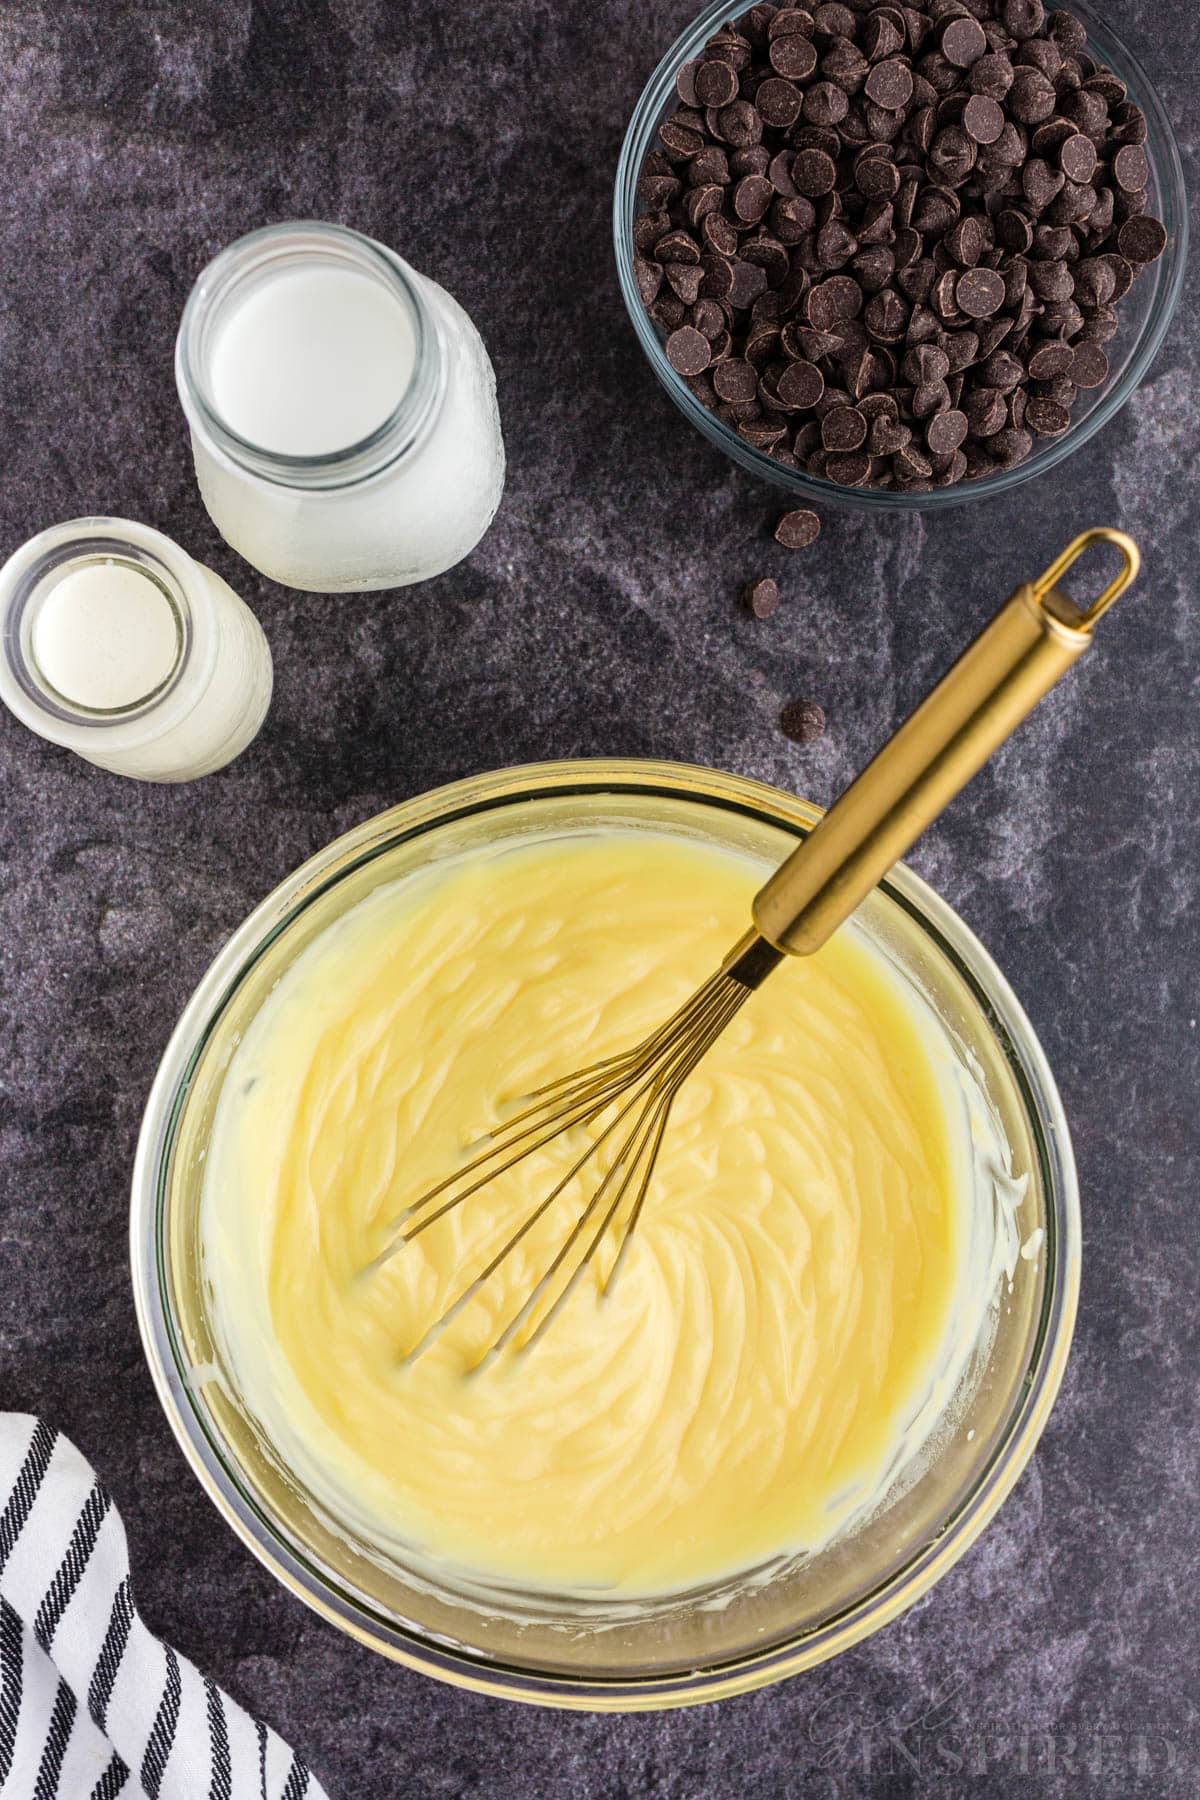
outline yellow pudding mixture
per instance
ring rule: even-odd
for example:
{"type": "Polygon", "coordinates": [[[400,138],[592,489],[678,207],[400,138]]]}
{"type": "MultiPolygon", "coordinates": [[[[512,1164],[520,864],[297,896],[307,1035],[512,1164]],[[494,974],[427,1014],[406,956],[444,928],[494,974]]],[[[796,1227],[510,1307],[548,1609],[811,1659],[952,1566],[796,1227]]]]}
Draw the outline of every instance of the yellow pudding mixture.
{"type": "Polygon", "coordinates": [[[631,1250],[611,1294],[598,1298],[612,1255],[607,1244],[537,1347],[467,1374],[531,1289],[583,1203],[573,1190],[427,1352],[408,1367],[402,1358],[578,1153],[550,1147],[476,1195],[374,1270],[406,1207],[498,1121],[500,1103],[637,1041],[691,994],[746,928],[763,869],[730,853],[662,833],[614,831],[541,840],[441,866],[377,890],[307,946],[268,998],[233,1056],[217,1111],[205,1180],[201,1233],[224,1357],[269,1439],[327,1509],[386,1550],[410,1550],[467,1574],[557,1589],[657,1594],[745,1570],[774,1555],[816,1547],[878,1500],[936,1421],[979,1322],[957,1304],[970,1253],[970,1137],[962,1095],[921,1003],[860,929],[847,926],[814,958],[786,962],[748,1002],[680,1092],[631,1250]]]}

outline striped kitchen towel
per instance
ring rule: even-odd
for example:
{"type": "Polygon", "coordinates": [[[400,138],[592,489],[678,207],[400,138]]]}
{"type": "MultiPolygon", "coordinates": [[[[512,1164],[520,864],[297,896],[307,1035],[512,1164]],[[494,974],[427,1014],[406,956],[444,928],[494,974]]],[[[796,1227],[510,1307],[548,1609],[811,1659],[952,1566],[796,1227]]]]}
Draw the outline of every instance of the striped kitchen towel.
{"type": "Polygon", "coordinates": [[[73,1444],[30,1415],[0,1413],[0,1795],[5,1800],[302,1800],[324,1800],[322,1787],[281,1740],[145,1627],[133,1603],[125,1532],[111,1500],[73,1444]]]}

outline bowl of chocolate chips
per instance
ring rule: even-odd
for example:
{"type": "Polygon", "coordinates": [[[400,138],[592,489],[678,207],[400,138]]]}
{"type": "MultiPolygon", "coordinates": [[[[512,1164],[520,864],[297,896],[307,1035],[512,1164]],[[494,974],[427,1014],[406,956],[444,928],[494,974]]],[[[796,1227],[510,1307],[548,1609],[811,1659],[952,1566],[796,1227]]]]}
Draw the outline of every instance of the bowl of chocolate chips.
{"type": "Polygon", "coordinates": [[[1188,221],[1178,146],[1160,101],[1132,53],[1087,5],[1051,11],[1038,0],[931,0],[921,7],[852,0],[756,5],[738,14],[717,0],[671,46],[645,88],[626,134],[614,195],[614,228],[619,280],[636,333],[658,377],[686,417],[738,464],[824,505],[923,509],[1000,491],[1054,466],[1097,432],[1135,391],[1160,346],[1181,290],[1188,221]]]}

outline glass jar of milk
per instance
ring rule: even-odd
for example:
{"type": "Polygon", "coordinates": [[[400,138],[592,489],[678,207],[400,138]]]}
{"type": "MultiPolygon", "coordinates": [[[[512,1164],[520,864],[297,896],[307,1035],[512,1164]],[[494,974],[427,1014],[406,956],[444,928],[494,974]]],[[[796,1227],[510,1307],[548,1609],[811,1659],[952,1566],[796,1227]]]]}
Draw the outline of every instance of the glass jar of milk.
{"type": "Polygon", "coordinates": [[[176,351],[176,380],[189,423],[198,481],[208,512],[226,540],[255,568],[288,587],[317,591],[385,589],[415,583],[445,571],[469,553],[487,530],[498,506],[504,481],[504,453],[491,362],[477,330],[454,298],[382,245],[340,226],[303,221],[264,228],[230,245],[202,273],[185,308],[176,351]]]}
{"type": "Polygon", "coordinates": [[[52,527],[25,543],[0,570],[0,700],[33,731],[113,773],[159,782],[187,781],[220,769],[246,748],[263,723],[272,692],[272,658],[261,626],[245,604],[215,572],[195,561],[167,536],[132,520],[88,517],[52,527]]]}

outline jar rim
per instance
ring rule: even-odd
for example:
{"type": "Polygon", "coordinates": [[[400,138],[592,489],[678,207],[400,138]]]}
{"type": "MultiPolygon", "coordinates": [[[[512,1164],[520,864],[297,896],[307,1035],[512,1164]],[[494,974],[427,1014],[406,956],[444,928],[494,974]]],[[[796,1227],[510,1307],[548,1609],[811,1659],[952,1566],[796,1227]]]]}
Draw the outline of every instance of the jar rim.
{"type": "Polygon", "coordinates": [[[414,274],[391,249],[349,227],[312,220],[296,220],[263,227],[235,240],[204,266],[186,302],[176,342],[175,366],[177,389],[192,431],[219,457],[239,471],[283,487],[318,491],[341,488],[371,479],[410,454],[425,440],[440,408],[444,387],[444,353],[437,321],[414,274]],[[331,266],[355,269],[385,286],[404,312],[413,333],[415,348],[414,367],[407,385],[386,417],[368,435],[336,451],[301,456],[270,450],[242,436],[223,418],[208,381],[207,355],[215,323],[232,298],[245,292],[245,284],[285,266],[331,266]]]}
{"type": "Polygon", "coordinates": [[[13,553],[0,570],[0,699],[27,727],[61,745],[86,754],[103,746],[107,754],[138,748],[153,741],[164,730],[163,707],[171,705],[171,717],[186,715],[210,681],[216,657],[215,635],[205,627],[210,604],[191,557],[163,533],[134,521],[100,515],[66,521],[35,535],[13,553]],[[134,703],[109,710],[93,709],[60,694],[38,669],[32,645],[32,629],[40,598],[49,592],[48,579],[73,565],[82,566],[100,559],[116,559],[145,573],[165,596],[175,616],[180,642],[169,676],[134,703]]]}

